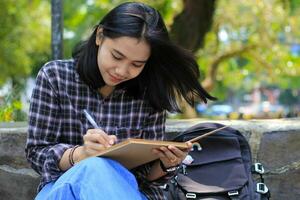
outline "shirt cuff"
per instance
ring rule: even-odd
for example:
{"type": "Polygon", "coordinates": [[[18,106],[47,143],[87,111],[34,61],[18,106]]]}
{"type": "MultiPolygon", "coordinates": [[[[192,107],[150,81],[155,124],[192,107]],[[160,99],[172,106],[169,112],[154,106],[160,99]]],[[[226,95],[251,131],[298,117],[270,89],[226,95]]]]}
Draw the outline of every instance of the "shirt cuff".
{"type": "Polygon", "coordinates": [[[75,145],[61,143],[51,147],[48,152],[49,152],[49,156],[47,157],[50,158],[46,160],[46,168],[47,168],[52,172],[51,174],[51,178],[52,180],[56,180],[64,171],[62,171],[59,167],[59,162],[63,155],[66,150],[73,147],[75,145]]]}

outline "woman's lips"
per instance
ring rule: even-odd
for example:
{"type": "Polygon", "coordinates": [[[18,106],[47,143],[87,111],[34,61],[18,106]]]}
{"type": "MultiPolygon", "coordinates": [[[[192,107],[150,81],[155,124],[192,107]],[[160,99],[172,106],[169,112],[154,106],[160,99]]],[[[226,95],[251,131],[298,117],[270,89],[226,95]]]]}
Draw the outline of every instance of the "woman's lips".
{"type": "Polygon", "coordinates": [[[125,79],[120,79],[111,74],[109,74],[111,80],[116,83],[116,82],[120,82],[125,79]]]}

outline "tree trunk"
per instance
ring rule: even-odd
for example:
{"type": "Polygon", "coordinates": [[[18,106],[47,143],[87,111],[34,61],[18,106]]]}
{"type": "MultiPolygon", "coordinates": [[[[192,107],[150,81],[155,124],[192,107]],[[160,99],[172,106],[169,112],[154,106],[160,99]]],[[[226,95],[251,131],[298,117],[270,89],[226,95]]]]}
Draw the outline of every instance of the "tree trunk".
{"type": "Polygon", "coordinates": [[[52,57],[54,60],[63,58],[63,1],[61,0],[51,0],[51,19],[52,17],[51,24],[51,39],[52,53],[52,57]]]}
{"type": "MultiPolygon", "coordinates": [[[[184,9],[180,14],[175,17],[173,25],[171,27],[170,35],[173,41],[179,45],[193,52],[195,52],[200,48],[204,46],[204,41],[205,35],[210,29],[212,25],[215,8],[216,0],[184,0],[184,9]]],[[[182,101],[181,106],[183,113],[183,118],[193,118],[197,117],[195,109],[188,105],[187,101],[182,101]]]]}
{"type": "Polygon", "coordinates": [[[204,46],[204,39],[206,34],[210,29],[212,25],[214,12],[215,10],[216,0],[184,0],[184,9],[180,14],[175,17],[174,22],[171,27],[170,35],[173,41],[179,45],[194,52],[200,48],[204,46]]]}

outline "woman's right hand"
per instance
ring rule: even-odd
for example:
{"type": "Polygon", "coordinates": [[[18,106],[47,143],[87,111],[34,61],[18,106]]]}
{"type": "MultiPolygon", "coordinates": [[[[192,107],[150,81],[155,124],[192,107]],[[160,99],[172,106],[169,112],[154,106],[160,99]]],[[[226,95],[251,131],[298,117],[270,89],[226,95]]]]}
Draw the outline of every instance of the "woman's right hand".
{"type": "Polygon", "coordinates": [[[95,156],[97,155],[104,150],[109,147],[116,143],[117,139],[118,138],[114,135],[110,135],[106,134],[103,130],[99,129],[89,129],[85,135],[84,134],[83,139],[84,143],[82,147],[78,148],[78,152],[74,151],[76,152],[73,153],[79,155],[77,159],[76,158],[74,158],[75,162],[78,161],[77,162],[85,158],[95,156]]]}
{"type": "MultiPolygon", "coordinates": [[[[114,135],[110,135],[106,134],[103,130],[99,129],[89,129],[85,135],[83,136],[84,144],[74,149],[73,154],[71,155],[74,162],[75,163],[76,163],[86,158],[98,155],[100,152],[111,146],[116,143],[117,139],[118,138],[114,135]]],[[[69,148],[71,149],[66,150],[59,162],[59,168],[63,171],[65,171],[72,167],[70,160],[70,154],[73,148],[69,148]]]]}

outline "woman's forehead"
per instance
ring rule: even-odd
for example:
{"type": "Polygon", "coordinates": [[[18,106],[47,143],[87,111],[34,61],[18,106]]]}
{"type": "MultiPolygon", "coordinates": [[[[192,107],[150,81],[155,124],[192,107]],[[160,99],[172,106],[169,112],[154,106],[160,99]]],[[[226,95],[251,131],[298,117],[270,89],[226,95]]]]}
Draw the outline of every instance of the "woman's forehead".
{"type": "Polygon", "coordinates": [[[124,56],[132,60],[146,60],[149,58],[150,54],[150,46],[144,39],[140,39],[132,37],[122,36],[124,37],[113,38],[115,39],[107,38],[106,43],[106,45],[113,51],[117,51],[115,52],[120,53],[124,56]]]}

